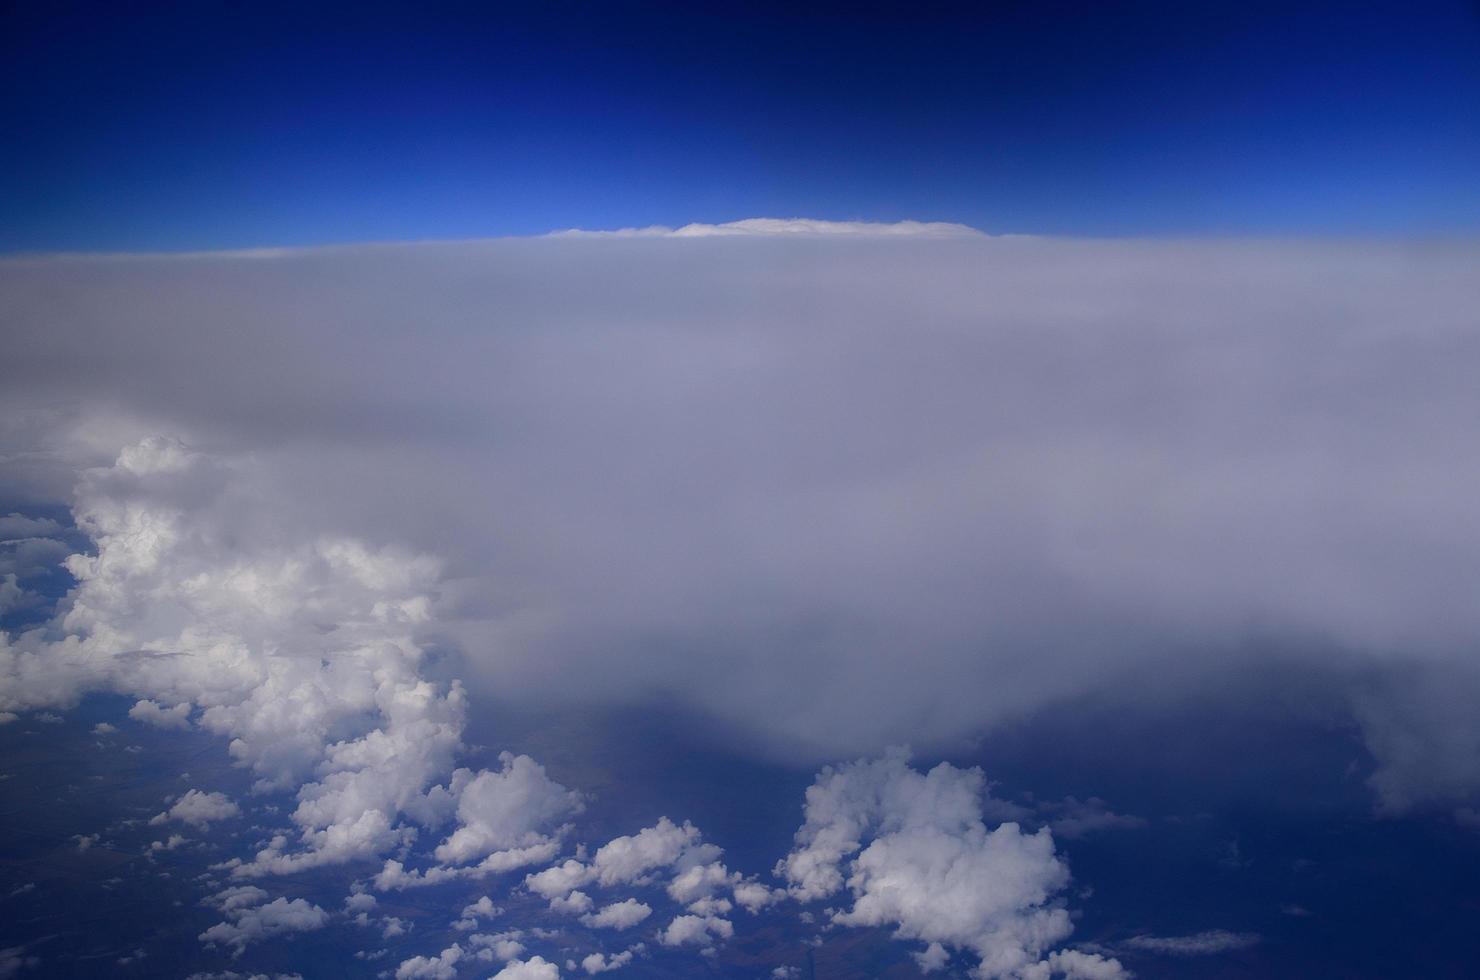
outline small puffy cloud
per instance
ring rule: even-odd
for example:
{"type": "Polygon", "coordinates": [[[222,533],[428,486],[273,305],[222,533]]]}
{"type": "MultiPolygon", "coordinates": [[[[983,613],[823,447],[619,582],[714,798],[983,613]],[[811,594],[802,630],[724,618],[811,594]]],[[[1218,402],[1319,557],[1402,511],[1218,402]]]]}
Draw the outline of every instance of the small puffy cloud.
{"type": "Polygon", "coordinates": [[[199,939],[208,944],[218,944],[231,947],[234,955],[239,956],[248,945],[265,939],[318,930],[328,924],[329,916],[322,908],[303,899],[289,899],[281,897],[265,904],[227,909],[227,920],[213,926],[200,934],[199,939]]]}
{"type": "Polygon", "coordinates": [[[166,841],[155,841],[150,844],[146,853],[150,855],[159,852],[175,850],[184,844],[188,842],[189,839],[179,834],[173,834],[168,837],[166,841]]]}
{"type": "Polygon", "coordinates": [[[924,950],[911,954],[922,973],[931,973],[944,969],[949,962],[950,954],[939,942],[931,942],[924,950]]]}
{"type": "Polygon", "coordinates": [[[224,912],[233,912],[263,904],[269,897],[266,891],[257,886],[234,886],[222,890],[207,899],[207,903],[224,912]]]}
{"type": "Polygon", "coordinates": [[[186,729],[191,728],[189,718],[191,707],[190,702],[182,702],[167,708],[152,700],[144,699],[137,702],[128,712],[129,717],[144,724],[167,729],[186,729]]]}
{"type": "Polygon", "coordinates": [[[552,911],[573,915],[581,915],[590,911],[593,906],[593,900],[583,891],[573,891],[567,895],[554,897],[549,900],[549,906],[552,911]]]}
{"type": "Polygon", "coordinates": [[[477,958],[482,961],[500,960],[506,962],[517,959],[525,953],[525,947],[521,940],[525,934],[520,930],[508,930],[491,934],[474,934],[468,937],[469,944],[478,949],[477,958]]]}
{"type": "Polygon", "coordinates": [[[582,923],[593,928],[609,928],[624,930],[632,927],[647,919],[652,913],[651,907],[635,899],[630,898],[623,901],[607,905],[595,913],[581,916],[582,923]]]}
{"type": "Polygon", "coordinates": [[[372,911],[377,907],[378,902],[375,896],[367,892],[356,892],[346,897],[344,904],[345,911],[351,913],[367,913],[372,911]]]}
{"type": "Polygon", "coordinates": [[[116,726],[106,722],[100,722],[93,727],[92,732],[97,735],[108,735],[118,732],[116,726]]]}
{"type": "Polygon", "coordinates": [[[460,945],[452,944],[435,957],[415,956],[402,962],[395,971],[395,980],[453,980],[457,973],[457,964],[464,958],[464,951],[460,945]]]}
{"type": "Polygon", "coordinates": [[[589,976],[622,968],[631,963],[636,952],[641,950],[641,945],[609,956],[599,952],[590,954],[582,959],[581,967],[589,976]]]}
{"type": "Polygon", "coordinates": [[[241,813],[240,807],[225,794],[218,792],[205,792],[195,789],[190,789],[166,811],[158,814],[149,821],[151,825],[159,825],[172,820],[182,822],[201,830],[206,829],[210,823],[236,817],[241,813]]]}
{"type": "Polygon", "coordinates": [[[100,838],[100,834],[92,834],[90,835],[74,835],[73,840],[75,840],[78,852],[85,852],[98,842],[100,838]]]}
{"type": "Polygon", "coordinates": [[[573,890],[594,880],[595,876],[593,869],[576,860],[567,860],[561,864],[526,876],[525,886],[544,897],[551,899],[567,895],[573,890]]]}
{"type": "Polygon", "coordinates": [[[477,928],[480,919],[490,918],[503,914],[503,909],[494,905],[489,897],[486,895],[479,898],[476,902],[466,905],[462,910],[459,920],[453,923],[454,928],[463,931],[470,931],[477,928]]]}
{"type": "Polygon", "coordinates": [[[1057,857],[1049,830],[1025,835],[1017,824],[1007,823],[989,831],[983,821],[984,776],[979,769],[962,770],[944,763],[924,774],[911,767],[905,750],[893,750],[882,758],[824,769],[806,793],[805,822],[796,835],[797,846],[776,868],[802,902],[830,897],[847,887],[853,898],[853,907],[834,912],[832,922],[852,926],[893,926],[897,938],[923,940],[929,961],[938,959],[929,944],[968,950],[979,959],[975,974],[982,979],[1023,977],[1050,968],[1043,956],[1072,932],[1069,915],[1057,897],[1069,882],[1068,867],[1057,857]]]}
{"type": "Polygon", "coordinates": [[[752,880],[741,879],[733,884],[732,892],[735,902],[752,914],[757,914],[763,909],[785,899],[787,892],[783,889],[773,888],[752,880]]]}
{"type": "Polygon", "coordinates": [[[728,920],[712,916],[688,915],[680,915],[671,921],[667,927],[659,934],[659,942],[665,946],[697,945],[705,946],[716,940],[729,939],[733,934],[733,924],[728,920]]]}
{"type": "Polygon", "coordinates": [[[526,961],[512,960],[490,980],[559,980],[560,974],[558,966],[537,955],[526,961]]]}
{"type": "Polygon", "coordinates": [[[1259,934],[1216,929],[1183,936],[1170,936],[1138,935],[1124,941],[1121,946],[1139,952],[1184,957],[1211,955],[1248,948],[1260,942],[1259,934]]]}

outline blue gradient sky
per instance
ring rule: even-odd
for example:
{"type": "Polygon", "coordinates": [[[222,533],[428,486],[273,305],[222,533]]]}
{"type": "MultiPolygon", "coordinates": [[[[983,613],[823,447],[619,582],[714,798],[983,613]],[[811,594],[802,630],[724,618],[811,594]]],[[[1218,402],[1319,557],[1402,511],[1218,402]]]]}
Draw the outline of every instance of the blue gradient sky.
{"type": "Polygon", "coordinates": [[[1405,3],[821,4],[799,14],[786,4],[614,5],[565,3],[312,5],[308,11],[263,4],[9,4],[0,20],[0,102],[0,250],[186,249],[343,241],[472,237],[777,215],[840,219],[961,221],[989,231],[1088,235],[1465,233],[1480,227],[1480,18],[1469,3],[1423,0],[1405,3]]]}

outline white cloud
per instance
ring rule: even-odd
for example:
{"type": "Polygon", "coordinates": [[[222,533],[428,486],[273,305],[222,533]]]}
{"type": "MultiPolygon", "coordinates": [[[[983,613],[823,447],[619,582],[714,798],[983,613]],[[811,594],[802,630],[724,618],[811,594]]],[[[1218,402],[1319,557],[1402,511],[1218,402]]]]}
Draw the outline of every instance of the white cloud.
{"type": "Polygon", "coordinates": [[[979,959],[974,975],[984,978],[1029,978],[1054,966],[1043,957],[1072,932],[1069,916],[1058,897],[1069,881],[1068,867],[1057,857],[1049,830],[1025,835],[1017,825],[1009,822],[989,831],[982,821],[983,774],[977,769],[961,770],[944,763],[924,774],[909,767],[907,753],[893,750],[883,758],[824,769],[806,793],[805,823],[796,834],[797,847],[776,867],[802,902],[830,898],[847,887],[853,906],[833,913],[833,923],[855,926],[894,926],[897,938],[923,941],[928,962],[938,959],[929,944],[968,950],[979,959]]]}
{"type": "Polygon", "coordinates": [[[460,945],[454,944],[444,949],[437,957],[416,956],[402,962],[395,971],[395,980],[452,980],[457,974],[457,965],[463,958],[464,952],[460,945]]]}
{"type": "Polygon", "coordinates": [[[468,938],[469,944],[478,949],[477,958],[483,961],[501,960],[506,962],[517,959],[523,955],[526,949],[521,941],[524,935],[523,930],[506,930],[495,934],[473,934],[468,938]]]}
{"type": "Polygon", "coordinates": [[[128,713],[131,719],[160,728],[186,729],[190,727],[189,717],[191,709],[190,702],[183,702],[167,708],[152,700],[145,699],[137,702],[128,713]]]}
{"type": "Polygon", "coordinates": [[[233,906],[225,909],[227,919],[200,934],[199,939],[208,944],[222,944],[232,948],[234,955],[240,955],[248,945],[265,939],[321,929],[329,922],[329,916],[323,909],[303,899],[289,899],[281,897],[265,904],[245,907],[233,906]]]}
{"type": "Polygon", "coordinates": [[[549,908],[553,911],[570,915],[583,915],[591,910],[594,904],[590,896],[581,891],[573,891],[567,895],[552,897],[549,901],[549,908]]]}
{"type": "Polygon", "coordinates": [[[577,229],[554,233],[554,237],[622,238],[678,238],[795,236],[800,237],[919,237],[948,238],[980,236],[981,232],[961,224],[942,222],[903,221],[892,223],[853,221],[834,221],[798,218],[752,218],[717,224],[693,223],[676,228],[657,226],[618,229],[613,231],[592,231],[577,229]]]}
{"type": "Polygon", "coordinates": [[[489,896],[485,895],[474,902],[464,906],[459,919],[453,923],[453,927],[461,931],[470,931],[478,927],[480,920],[500,916],[504,911],[501,907],[495,906],[489,896]]]}
{"type": "Polygon", "coordinates": [[[543,830],[584,808],[580,795],[547,778],[543,767],[527,756],[504,753],[500,757],[502,770],[481,772],[461,786],[456,813],[460,826],[434,851],[437,860],[454,864],[462,864],[493,852],[533,846],[550,840],[543,830]]]}
{"type": "Polygon", "coordinates": [[[733,924],[728,920],[713,916],[681,915],[674,918],[659,935],[659,942],[665,946],[699,945],[704,947],[714,941],[727,939],[733,936],[733,924]]]}
{"type": "MultiPolygon", "coordinates": [[[[428,634],[464,657],[469,685],[534,702],[551,695],[626,699],[658,687],[792,758],[849,756],[907,738],[931,745],[1087,692],[1139,693],[1120,678],[1169,660],[1194,684],[1278,652],[1344,678],[1374,659],[1433,668],[1439,682],[1358,700],[1385,808],[1472,804],[1480,779],[1474,727],[1455,705],[1480,617],[1466,590],[1480,541],[1474,455],[1462,453],[1480,396],[1461,366],[1480,356],[1474,245],[1022,241],[854,226],[754,222],[687,229],[705,239],[558,239],[179,257],[0,261],[10,332],[26,339],[0,361],[0,418],[17,449],[0,474],[7,498],[69,502],[97,553],[70,561],[80,580],[64,620],[0,640],[0,719],[65,704],[96,688],[191,711],[268,788],[304,790],[292,840],[242,870],[248,877],[389,852],[416,830],[418,847],[436,844],[458,802],[450,786],[466,710],[460,689],[422,676],[428,634]],[[209,454],[142,437],[163,430],[211,449],[209,454]]],[[[14,534],[49,536],[51,526],[17,522],[14,534]]]]}
{"type": "Polygon", "coordinates": [[[635,926],[648,918],[652,912],[651,907],[635,899],[630,898],[623,901],[606,905],[597,912],[582,916],[581,923],[594,928],[609,928],[624,930],[635,926]]]}
{"type": "Polygon", "coordinates": [[[560,972],[558,967],[539,956],[535,956],[526,961],[513,960],[490,979],[492,980],[558,980],[560,972]]]}
{"type": "Polygon", "coordinates": [[[589,976],[622,968],[630,964],[637,952],[641,952],[643,948],[642,943],[634,947],[609,956],[599,952],[588,955],[581,962],[581,967],[589,976]]]}
{"type": "Polygon", "coordinates": [[[159,825],[171,820],[185,823],[199,830],[205,830],[211,823],[240,816],[240,807],[225,794],[218,792],[204,792],[192,788],[178,799],[168,810],[157,815],[148,822],[152,825],[159,825]]]}

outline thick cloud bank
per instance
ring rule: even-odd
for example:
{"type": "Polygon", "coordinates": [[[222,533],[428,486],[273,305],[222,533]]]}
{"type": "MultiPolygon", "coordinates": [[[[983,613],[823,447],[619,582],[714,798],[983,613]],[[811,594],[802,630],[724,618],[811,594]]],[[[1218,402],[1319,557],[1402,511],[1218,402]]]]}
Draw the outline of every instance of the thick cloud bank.
{"type": "Polygon", "coordinates": [[[1068,242],[808,227],[737,226],[732,233],[545,239],[174,257],[40,258],[0,262],[5,355],[0,362],[6,540],[0,602],[24,610],[37,556],[66,554],[27,508],[70,503],[97,554],[69,560],[80,584],[58,623],[0,647],[0,713],[57,705],[98,683],[137,693],[139,721],[220,731],[264,785],[301,786],[297,833],[241,869],[253,875],[393,845],[409,825],[438,827],[443,873],[552,854],[571,800],[563,788],[522,791],[529,813],[467,813],[493,780],[524,780],[522,770],[452,778],[466,694],[425,680],[416,667],[431,643],[460,653],[469,685],[525,699],[673,694],[787,750],[848,757],[902,740],[924,745],[1090,690],[1107,689],[1144,663],[1175,662],[1187,676],[1273,651],[1364,680],[1350,694],[1380,768],[1373,784],[1390,810],[1466,795],[1480,785],[1471,651],[1480,616],[1471,594],[1480,541],[1477,364],[1480,252],[1470,245],[1068,242]]]}

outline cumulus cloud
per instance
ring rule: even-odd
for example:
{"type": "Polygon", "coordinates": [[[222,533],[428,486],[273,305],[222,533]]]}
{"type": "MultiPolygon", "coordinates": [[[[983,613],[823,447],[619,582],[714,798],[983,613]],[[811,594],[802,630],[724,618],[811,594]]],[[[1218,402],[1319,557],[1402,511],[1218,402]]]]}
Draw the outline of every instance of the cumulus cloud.
{"type": "Polygon", "coordinates": [[[622,968],[630,964],[636,952],[640,952],[642,948],[642,943],[635,947],[609,956],[599,952],[590,954],[582,959],[581,967],[589,976],[622,968]]]}
{"type": "Polygon", "coordinates": [[[131,719],[156,727],[170,729],[188,729],[190,725],[189,718],[191,707],[190,702],[183,702],[169,707],[165,707],[152,700],[144,699],[137,702],[128,713],[131,719]]]}
{"type": "Polygon", "coordinates": [[[535,956],[526,961],[512,960],[490,980],[558,980],[560,973],[558,966],[545,960],[539,956],[535,956]]]}
{"type": "MultiPolygon", "coordinates": [[[[11,345],[0,365],[0,414],[11,451],[0,484],[4,497],[70,503],[95,553],[68,560],[79,582],[65,620],[0,641],[0,718],[70,702],[96,686],[193,712],[266,787],[304,789],[292,839],[241,872],[260,875],[391,851],[413,827],[439,842],[459,803],[450,784],[466,696],[420,675],[430,636],[463,656],[468,685],[520,697],[633,698],[662,689],[790,756],[846,757],[908,738],[930,745],[1068,697],[1117,687],[1135,668],[1175,661],[1186,678],[1277,653],[1332,672],[1336,689],[1375,664],[1461,679],[1480,617],[1466,590],[1480,537],[1468,427],[1480,396],[1463,366],[1480,358],[1474,245],[1076,242],[760,221],[645,235],[169,257],[10,259],[0,263],[11,345]],[[210,451],[141,438],[163,432],[210,451]]],[[[1480,789],[1480,766],[1463,722],[1425,724],[1456,685],[1390,682],[1353,695],[1379,768],[1373,790],[1389,810],[1459,799],[1480,789]]]]}
{"type": "Polygon", "coordinates": [[[652,913],[651,906],[630,898],[623,901],[606,905],[597,912],[582,916],[581,923],[594,928],[610,928],[620,930],[628,929],[646,920],[652,913]]]}
{"type": "Polygon", "coordinates": [[[498,960],[508,962],[522,957],[526,949],[523,943],[524,932],[520,930],[506,930],[498,933],[488,934],[476,933],[470,936],[468,941],[471,946],[477,949],[476,957],[482,961],[498,960]]]}
{"type": "Polygon", "coordinates": [[[318,930],[328,924],[329,916],[322,908],[303,899],[289,899],[281,897],[267,903],[258,905],[232,905],[222,907],[228,918],[200,934],[200,940],[208,944],[219,944],[231,947],[233,955],[240,956],[247,946],[265,939],[318,930]]]}
{"type": "Polygon", "coordinates": [[[237,817],[241,812],[240,807],[222,792],[203,792],[197,789],[190,789],[167,810],[155,816],[149,821],[151,825],[159,825],[171,820],[185,823],[203,831],[210,823],[237,817]]]}
{"type": "Polygon", "coordinates": [[[805,822],[796,834],[796,848],[776,867],[797,899],[807,902],[831,898],[846,888],[853,898],[852,907],[832,912],[831,922],[848,926],[893,926],[897,937],[925,942],[920,964],[942,966],[945,947],[968,950],[978,958],[975,975],[982,978],[1033,978],[1083,967],[1077,958],[1056,961],[1045,957],[1073,931],[1069,916],[1059,897],[1071,876],[1057,855],[1048,829],[1026,835],[1016,823],[1005,823],[989,831],[983,821],[984,776],[979,769],[960,770],[944,762],[925,774],[910,767],[906,751],[894,749],[882,758],[824,769],[806,793],[805,822]]]}
{"type": "Polygon", "coordinates": [[[714,916],[680,915],[673,919],[659,935],[659,942],[665,946],[697,945],[704,946],[716,940],[728,939],[734,934],[733,924],[728,920],[714,916]]]}
{"type": "Polygon", "coordinates": [[[542,766],[529,757],[504,753],[500,756],[501,772],[482,771],[459,786],[456,815],[460,826],[434,852],[438,860],[458,864],[499,851],[506,851],[537,845],[550,840],[542,830],[583,809],[580,795],[548,779],[542,766]]]}
{"type": "Polygon", "coordinates": [[[452,980],[457,974],[457,967],[465,954],[461,946],[452,944],[435,957],[415,956],[402,962],[395,971],[395,980],[452,980]]]}

